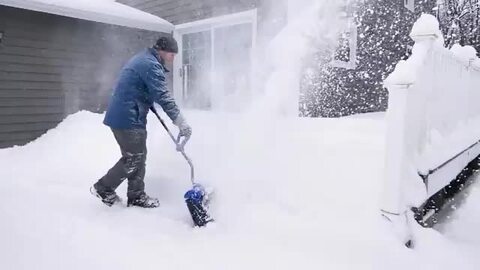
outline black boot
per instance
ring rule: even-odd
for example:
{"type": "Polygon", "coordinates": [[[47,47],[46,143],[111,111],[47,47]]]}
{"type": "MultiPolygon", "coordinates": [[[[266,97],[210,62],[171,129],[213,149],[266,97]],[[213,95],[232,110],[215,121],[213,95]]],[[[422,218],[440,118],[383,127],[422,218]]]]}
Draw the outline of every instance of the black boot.
{"type": "Polygon", "coordinates": [[[100,192],[94,187],[96,186],[92,186],[90,189],[91,194],[95,196],[100,199],[105,204],[110,207],[117,203],[121,203],[121,198],[114,192],[100,192]]]}
{"type": "Polygon", "coordinates": [[[149,195],[143,194],[138,197],[133,199],[131,198],[128,199],[127,207],[133,206],[137,206],[143,208],[155,208],[159,207],[160,204],[158,199],[147,196],[149,195]]]}

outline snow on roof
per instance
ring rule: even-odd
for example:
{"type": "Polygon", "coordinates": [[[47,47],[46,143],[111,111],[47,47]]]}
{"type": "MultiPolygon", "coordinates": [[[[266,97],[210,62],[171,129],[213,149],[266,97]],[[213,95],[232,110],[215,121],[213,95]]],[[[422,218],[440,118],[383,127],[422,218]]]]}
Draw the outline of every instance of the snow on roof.
{"type": "Polygon", "coordinates": [[[171,32],[175,28],[172,24],[161,18],[117,2],[114,0],[0,0],[0,5],[42,12],[86,20],[141,29],[159,32],[171,32]]]}

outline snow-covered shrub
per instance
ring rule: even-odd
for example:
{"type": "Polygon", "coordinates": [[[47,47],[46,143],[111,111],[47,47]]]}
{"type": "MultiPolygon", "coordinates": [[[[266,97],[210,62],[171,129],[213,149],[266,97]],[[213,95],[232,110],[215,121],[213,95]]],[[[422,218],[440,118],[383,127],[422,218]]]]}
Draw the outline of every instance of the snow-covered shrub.
{"type": "Polygon", "coordinates": [[[480,53],[480,1],[476,0],[438,0],[435,8],[437,17],[439,18],[442,31],[444,33],[447,47],[451,47],[455,44],[468,45],[473,46],[480,53]]]}
{"type": "Polygon", "coordinates": [[[409,47],[412,43],[408,36],[408,32],[414,18],[414,14],[405,8],[402,1],[384,1],[367,0],[351,2],[346,15],[351,19],[356,35],[356,42],[348,47],[342,46],[342,38],[339,39],[339,51],[334,55],[325,55],[321,49],[311,57],[311,61],[306,63],[300,100],[300,112],[302,116],[315,117],[335,117],[359,113],[385,110],[387,105],[387,92],[382,83],[388,74],[393,71],[395,63],[407,57],[409,47]],[[344,67],[331,63],[338,58],[344,58],[347,56],[354,56],[352,65],[344,67]],[[348,54],[349,50],[356,50],[356,55],[348,54]]]}

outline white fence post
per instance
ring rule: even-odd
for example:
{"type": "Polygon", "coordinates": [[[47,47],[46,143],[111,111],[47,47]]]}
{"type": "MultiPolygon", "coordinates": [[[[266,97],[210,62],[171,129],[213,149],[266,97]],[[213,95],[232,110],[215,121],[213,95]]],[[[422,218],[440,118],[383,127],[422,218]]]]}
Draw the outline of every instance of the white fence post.
{"type": "Polygon", "coordinates": [[[405,144],[406,114],[409,86],[409,84],[396,84],[388,87],[389,95],[388,109],[387,114],[386,151],[385,174],[385,180],[383,193],[381,213],[391,224],[396,235],[402,243],[410,247],[412,243],[412,234],[408,224],[407,210],[402,197],[404,171],[406,167],[405,160],[405,144]]]}
{"type": "Polygon", "coordinates": [[[391,213],[397,215],[404,212],[405,208],[402,204],[401,191],[402,185],[403,171],[405,167],[403,163],[404,159],[405,126],[406,116],[407,100],[409,85],[407,84],[402,85],[396,84],[388,87],[389,95],[388,109],[386,118],[387,122],[386,141],[387,146],[386,148],[385,179],[382,206],[382,210],[386,213],[391,213]]]}
{"type": "MultiPolygon", "coordinates": [[[[416,71],[412,70],[412,66],[417,67],[421,66],[428,56],[436,41],[439,37],[438,22],[436,27],[426,27],[424,22],[415,25],[410,36],[415,42],[412,55],[408,61],[409,65],[405,61],[401,61],[397,66],[395,70],[384,83],[388,89],[389,95],[387,118],[385,169],[385,179],[382,200],[381,213],[387,220],[391,222],[394,232],[402,243],[409,247],[413,244],[413,238],[410,226],[412,215],[403,195],[406,190],[407,179],[414,177],[420,178],[416,175],[412,175],[411,164],[409,158],[413,155],[412,142],[416,140],[415,133],[411,129],[417,127],[411,123],[416,120],[409,115],[415,104],[412,86],[415,82],[416,78],[416,71]]],[[[432,20],[428,16],[426,20],[432,20]]]]}

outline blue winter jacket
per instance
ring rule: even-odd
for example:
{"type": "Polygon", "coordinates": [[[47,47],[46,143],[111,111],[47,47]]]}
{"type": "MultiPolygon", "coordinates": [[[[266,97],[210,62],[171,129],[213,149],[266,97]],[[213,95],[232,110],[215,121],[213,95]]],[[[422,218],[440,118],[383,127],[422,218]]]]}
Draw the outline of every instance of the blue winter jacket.
{"type": "Polygon", "coordinates": [[[167,70],[155,49],[150,48],[136,55],[122,68],[107,110],[104,121],[104,124],[114,129],[146,129],[146,117],[150,108],[154,102],[158,103],[173,122],[179,114],[179,110],[174,99],[168,89],[165,76],[167,70]]]}

